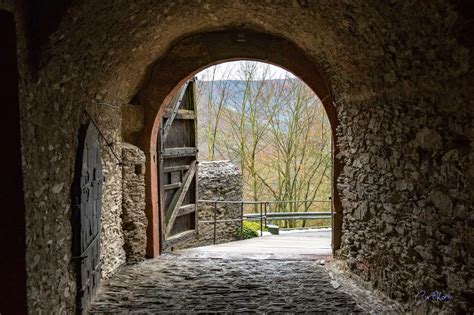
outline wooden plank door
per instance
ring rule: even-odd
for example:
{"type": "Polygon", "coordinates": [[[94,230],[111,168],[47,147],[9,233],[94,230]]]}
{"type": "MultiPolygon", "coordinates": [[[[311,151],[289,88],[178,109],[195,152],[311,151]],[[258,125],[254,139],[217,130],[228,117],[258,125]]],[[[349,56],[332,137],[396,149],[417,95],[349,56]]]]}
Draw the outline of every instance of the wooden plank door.
{"type": "Polygon", "coordinates": [[[90,304],[95,295],[99,285],[100,277],[100,240],[101,218],[101,201],[103,177],[102,173],[101,154],[98,131],[92,122],[82,128],[80,133],[79,152],[76,167],[76,177],[73,194],[73,199],[75,203],[73,215],[73,243],[74,257],[77,279],[77,313],[82,314],[87,313],[90,304]]]}
{"type": "Polygon", "coordinates": [[[197,236],[197,159],[198,155],[197,144],[197,120],[194,92],[194,80],[185,83],[174,98],[165,112],[161,121],[160,130],[158,138],[158,149],[159,199],[160,211],[161,251],[171,249],[181,242],[197,236]]]}

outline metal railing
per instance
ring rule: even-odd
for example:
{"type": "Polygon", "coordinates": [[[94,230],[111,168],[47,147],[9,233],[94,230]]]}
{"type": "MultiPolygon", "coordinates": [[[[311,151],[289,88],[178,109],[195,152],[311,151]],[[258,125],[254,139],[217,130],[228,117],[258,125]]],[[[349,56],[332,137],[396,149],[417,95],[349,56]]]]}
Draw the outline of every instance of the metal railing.
{"type": "Polygon", "coordinates": [[[324,219],[330,219],[330,225],[332,228],[332,213],[331,198],[328,200],[303,200],[281,201],[236,201],[214,200],[198,200],[198,208],[200,203],[213,204],[213,220],[199,220],[198,223],[213,223],[213,244],[216,244],[217,232],[217,223],[232,222],[240,222],[241,235],[243,231],[243,223],[245,220],[250,221],[260,221],[260,236],[263,236],[263,228],[267,226],[267,221],[288,220],[301,220],[324,219]],[[240,205],[240,218],[230,219],[223,219],[217,220],[218,204],[229,204],[240,205]],[[320,204],[325,202],[329,211],[291,211],[294,210],[298,210],[299,208],[298,204],[303,204],[305,209],[307,210],[314,204],[320,204]],[[258,212],[244,213],[244,209],[245,205],[250,205],[258,212]],[[289,207],[290,211],[280,211],[285,210],[289,207]],[[272,209],[278,211],[271,212],[272,209]]]}

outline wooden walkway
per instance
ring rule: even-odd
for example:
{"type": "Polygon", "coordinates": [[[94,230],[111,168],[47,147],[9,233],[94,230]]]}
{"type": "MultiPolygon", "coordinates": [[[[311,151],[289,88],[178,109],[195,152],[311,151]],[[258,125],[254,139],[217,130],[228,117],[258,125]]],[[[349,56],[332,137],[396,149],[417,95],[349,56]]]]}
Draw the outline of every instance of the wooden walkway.
{"type": "Polygon", "coordinates": [[[292,232],[282,231],[280,235],[271,235],[244,240],[215,245],[194,248],[176,251],[175,253],[185,257],[206,258],[238,258],[299,260],[304,259],[323,259],[332,255],[331,246],[331,229],[321,229],[319,230],[293,231],[292,232]]]}

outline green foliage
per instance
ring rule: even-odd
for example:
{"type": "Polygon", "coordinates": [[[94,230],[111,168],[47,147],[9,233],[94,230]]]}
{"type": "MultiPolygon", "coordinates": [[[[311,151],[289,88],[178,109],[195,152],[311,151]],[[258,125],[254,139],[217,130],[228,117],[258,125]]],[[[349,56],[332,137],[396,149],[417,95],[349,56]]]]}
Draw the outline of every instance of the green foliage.
{"type": "MultiPolygon", "coordinates": [[[[242,231],[239,231],[239,236],[244,239],[248,239],[252,238],[257,237],[259,236],[260,226],[260,224],[256,222],[248,221],[244,221],[243,223],[243,227],[242,231]]],[[[266,231],[266,229],[264,226],[263,230],[266,231]]]]}

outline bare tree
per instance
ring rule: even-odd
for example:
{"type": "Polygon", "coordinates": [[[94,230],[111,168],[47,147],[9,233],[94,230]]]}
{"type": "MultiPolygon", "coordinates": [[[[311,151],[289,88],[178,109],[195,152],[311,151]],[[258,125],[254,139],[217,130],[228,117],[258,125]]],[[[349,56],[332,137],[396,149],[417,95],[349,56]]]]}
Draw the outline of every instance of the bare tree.
{"type": "MultiPolygon", "coordinates": [[[[274,79],[268,66],[262,66],[255,62],[243,62],[237,70],[239,76],[238,80],[209,81],[207,85],[205,106],[208,113],[206,119],[206,140],[209,159],[214,159],[218,153],[219,157],[233,160],[240,166],[244,180],[244,199],[258,200],[269,199],[280,201],[307,200],[300,204],[284,203],[273,211],[303,211],[322,210],[316,199],[327,199],[330,189],[330,142],[331,136],[326,114],[320,102],[312,91],[301,81],[293,77],[274,79]]],[[[304,221],[294,222],[287,225],[293,227],[301,223],[303,227],[308,223],[304,221]]],[[[215,68],[211,77],[215,79],[215,68]]]]}
{"type": "MultiPolygon", "coordinates": [[[[277,210],[286,212],[307,211],[312,207],[322,184],[328,184],[328,170],[330,163],[330,137],[325,127],[326,117],[321,110],[322,106],[311,90],[299,80],[287,79],[284,83],[284,89],[289,97],[281,98],[282,102],[271,108],[269,117],[271,138],[273,145],[274,157],[267,162],[267,171],[274,173],[274,177],[268,177],[259,176],[259,178],[271,194],[275,200],[284,201],[305,200],[305,203],[283,203],[277,210]]],[[[292,221],[287,224],[292,228],[296,222],[292,221]]],[[[303,225],[307,223],[303,221],[303,225]]]]}
{"type": "MultiPolygon", "coordinates": [[[[207,147],[207,151],[202,153],[204,158],[208,160],[215,160],[216,156],[217,143],[218,139],[218,131],[221,124],[222,113],[225,109],[225,105],[228,101],[230,92],[230,82],[228,79],[232,69],[224,65],[218,68],[217,66],[212,67],[208,77],[204,77],[204,81],[199,82],[196,96],[198,105],[205,103],[206,115],[200,117],[205,119],[199,119],[201,130],[204,129],[204,133],[198,132],[199,135],[203,134],[206,138],[200,139],[205,141],[207,147]],[[222,78],[220,80],[216,80],[216,76],[218,69],[223,72],[222,78]]],[[[202,111],[203,107],[204,106],[200,106],[202,111]]]]}

